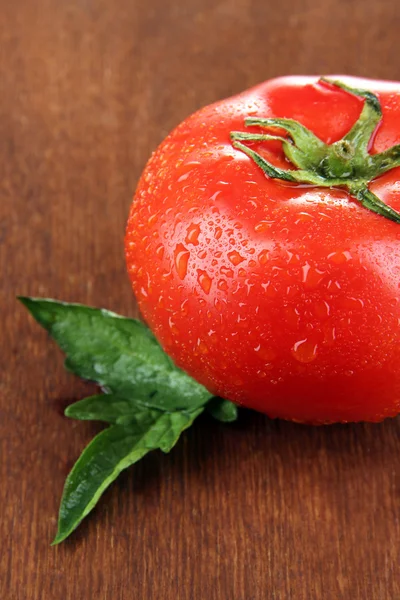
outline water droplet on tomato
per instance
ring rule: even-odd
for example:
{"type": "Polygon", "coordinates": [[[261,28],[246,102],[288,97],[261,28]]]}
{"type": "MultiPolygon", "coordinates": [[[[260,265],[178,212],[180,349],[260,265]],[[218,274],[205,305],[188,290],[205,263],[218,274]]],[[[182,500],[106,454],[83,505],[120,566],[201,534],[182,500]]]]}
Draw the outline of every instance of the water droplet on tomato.
{"type": "Polygon", "coordinates": [[[215,192],[210,198],[211,201],[216,201],[217,199],[220,195],[222,193],[221,190],[219,190],[215,192]]]}
{"type": "Polygon", "coordinates": [[[261,344],[258,344],[254,349],[254,350],[257,354],[257,356],[268,363],[275,359],[276,357],[276,353],[270,348],[266,347],[261,344]]]}
{"type": "Polygon", "coordinates": [[[327,323],[326,323],[323,328],[324,342],[326,345],[331,346],[335,342],[336,336],[336,329],[331,324],[327,323]]]}
{"type": "Polygon", "coordinates": [[[268,260],[269,251],[265,249],[258,254],[258,260],[261,265],[265,265],[268,260]]]}
{"type": "Polygon", "coordinates": [[[271,224],[271,222],[267,221],[260,221],[254,228],[254,230],[258,233],[263,232],[269,229],[271,224]]]}
{"type": "Polygon", "coordinates": [[[164,255],[164,247],[161,243],[160,245],[158,245],[155,251],[155,252],[158,257],[158,258],[162,259],[164,255]]]}
{"type": "Polygon", "coordinates": [[[228,253],[228,258],[233,265],[236,266],[238,265],[245,260],[237,251],[232,251],[228,253]]]}
{"type": "Polygon", "coordinates": [[[295,222],[296,225],[300,223],[301,222],[306,222],[311,221],[313,220],[313,216],[310,214],[306,212],[300,212],[296,221],[295,222]]]}
{"type": "Polygon", "coordinates": [[[222,235],[222,231],[221,227],[216,227],[214,235],[215,239],[220,239],[222,235]]]}
{"type": "Polygon", "coordinates": [[[173,334],[179,334],[179,330],[176,326],[171,317],[170,316],[168,321],[170,329],[173,334]]]}
{"type": "Polygon", "coordinates": [[[302,281],[303,283],[307,280],[307,276],[310,269],[311,268],[309,263],[307,261],[306,263],[302,268],[302,281]]]}
{"type": "Polygon", "coordinates": [[[349,251],[344,251],[340,250],[331,253],[327,256],[328,260],[329,260],[335,264],[344,264],[353,258],[349,251]]]}
{"type": "Polygon", "coordinates": [[[200,226],[197,224],[191,223],[193,224],[190,224],[187,230],[186,240],[185,238],[186,243],[195,245],[196,246],[199,244],[198,237],[201,231],[200,226]]]}
{"type": "Polygon", "coordinates": [[[198,276],[197,278],[198,282],[203,290],[206,294],[209,294],[211,288],[212,282],[212,278],[206,273],[208,272],[198,269],[198,276]]]}
{"type": "Polygon", "coordinates": [[[208,354],[209,350],[208,347],[202,340],[198,339],[197,342],[197,347],[199,352],[204,355],[204,354],[208,354]]]}
{"type": "Polygon", "coordinates": [[[217,343],[218,339],[218,337],[215,331],[211,329],[207,332],[207,334],[212,344],[213,342],[213,344],[217,343]]]}
{"type": "Polygon", "coordinates": [[[309,363],[316,359],[317,353],[317,344],[312,340],[305,338],[295,343],[293,347],[291,352],[295,359],[302,363],[309,363]]]}
{"type": "Polygon", "coordinates": [[[313,289],[317,288],[324,278],[325,272],[320,270],[313,267],[307,262],[302,268],[302,282],[306,289],[313,289]]]}
{"type": "Polygon", "coordinates": [[[187,310],[188,299],[186,299],[181,303],[180,310],[180,311],[183,316],[187,316],[188,313],[187,310]]]}
{"type": "Polygon", "coordinates": [[[190,253],[184,245],[180,243],[176,246],[174,255],[175,261],[175,265],[177,273],[182,281],[186,276],[187,272],[188,261],[190,256],[190,253]]]}
{"type": "Polygon", "coordinates": [[[289,306],[285,308],[284,312],[286,319],[287,323],[293,327],[297,328],[299,324],[299,314],[297,309],[289,306]]]}
{"type": "Polygon", "coordinates": [[[225,291],[229,288],[228,287],[226,280],[222,279],[220,280],[219,280],[217,285],[218,289],[223,290],[221,291],[225,291]]]}
{"type": "MultiPolygon", "coordinates": [[[[225,309],[226,305],[226,301],[219,298],[216,298],[214,302],[214,306],[219,312],[223,312],[225,309]]],[[[219,287],[219,282],[218,285],[217,287],[219,287]]]]}
{"type": "Polygon", "coordinates": [[[221,274],[222,274],[230,278],[232,278],[234,274],[233,270],[224,266],[223,265],[220,269],[221,274]]]}
{"type": "Polygon", "coordinates": [[[328,318],[330,314],[330,306],[326,301],[320,300],[321,301],[316,301],[313,306],[314,308],[314,312],[317,317],[317,318],[322,319],[328,318]]]}
{"type": "Polygon", "coordinates": [[[340,306],[348,310],[359,310],[363,308],[364,308],[364,302],[362,299],[353,297],[350,297],[346,298],[340,298],[338,301],[339,306],[340,306]]]}

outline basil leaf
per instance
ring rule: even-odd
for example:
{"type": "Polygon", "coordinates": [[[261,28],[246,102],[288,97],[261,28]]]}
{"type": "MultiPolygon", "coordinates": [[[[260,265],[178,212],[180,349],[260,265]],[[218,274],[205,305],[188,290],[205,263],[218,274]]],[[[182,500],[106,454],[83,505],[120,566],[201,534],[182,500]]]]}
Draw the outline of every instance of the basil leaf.
{"type": "Polygon", "coordinates": [[[65,415],[71,418],[82,420],[94,420],[103,421],[111,423],[117,423],[124,422],[126,417],[131,417],[137,415],[142,412],[148,412],[148,408],[145,404],[138,401],[128,400],[117,396],[113,394],[102,394],[88,397],[72,404],[67,407],[65,411],[65,415]]]}
{"type": "Polygon", "coordinates": [[[52,545],[62,542],[73,531],[95,506],[100,497],[109,485],[114,481],[121,471],[138,461],[150,451],[158,448],[167,453],[175,444],[181,434],[204,409],[200,408],[193,411],[165,413],[155,410],[146,410],[131,418],[129,425],[113,425],[106,429],[96,436],[83,452],[75,464],[66,481],[62,498],[60,509],[57,534],[52,545]]]}
{"type": "Polygon", "coordinates": [[[222,422],[232,422],[238,419],[238,410],[237,406],[233,403],[227,400],[218,397],[214,397],[207,405],[207,411],[216,419],[222,422]]]}
{"type": "Polygon", "coordinates": [[[23,297],[19,300],[25,305],[32,315],[53,337],[67,356],[66,367],[74,373],[85,379],[96,381],[109,392],[124,398],[141,397],[147,406],[164,410],[172,410],[192,408],[204,405],[212,396],[207,390],[175,365],[163,350],[150,330],[137,320],[123,317],[106,310],[92,308],[77,304],[64,303],[49,299],[39,299],[23,297]]]}

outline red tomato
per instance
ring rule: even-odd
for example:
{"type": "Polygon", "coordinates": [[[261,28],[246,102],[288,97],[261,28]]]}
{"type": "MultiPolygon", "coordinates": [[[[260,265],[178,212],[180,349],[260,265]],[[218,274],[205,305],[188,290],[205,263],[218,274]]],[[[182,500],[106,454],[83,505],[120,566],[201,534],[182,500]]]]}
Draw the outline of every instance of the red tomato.
{"type": "MultiPolygon", "coordinates": [[[[245,127],[246,117],[295,119],[328,145],[342,139],[357,122],[367,100],[312,77],[288,77],[271,80],[237,96],[206,107],[185,120],[166,139],[149,160],[134,197],[126,233],[126,259],[131,280],[143,316],[166,351],[178,365],[215,394],[276,417],[302,422],[375,421],[400,413],[400,224],[363,207],[339,179],[357,181],[356,170],[349,174],[315,164],[320,173],[336,176],[334,187],[284,181],[267,175],[248,154],[232,145],[231,131],[256,133],[247,145],[272,164],[293,173],[298,172],[284,153],[281,139],[255,140],[264,130],[258,126],[245,127]]],[[[366,160],[400,142],[400,84],[340,77],[348,86],[373,92],[381,104],[383,117],[369,145],[366,160]]],[[[400,211],[400,171],[395,160],[392,167],[368,186],[385,203],[400,211]]],[[[270,132],[294,143],[289,131],[274,128],[270,132]]]]}

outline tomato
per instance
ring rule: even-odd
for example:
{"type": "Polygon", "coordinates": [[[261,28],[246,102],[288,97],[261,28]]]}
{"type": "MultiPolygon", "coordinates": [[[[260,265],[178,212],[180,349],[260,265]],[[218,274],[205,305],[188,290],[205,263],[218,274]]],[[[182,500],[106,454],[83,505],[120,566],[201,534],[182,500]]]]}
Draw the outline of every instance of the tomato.
{"type": "Polygon", "coordinates": [[[215,394],[274,417],[315,424],[366,420],[375,421],[400,413],[400,223],[400,173],[397,144],[400,140],[400,84],[345,77],[337,85],[312,77],[283,77],[266,82],[239,95],[204,108],[185,120],[170,134],[151,157],[140,180],[130,212],[126,235],[126,260],[132,284],[144,318],[172,360],[215,394]]]}

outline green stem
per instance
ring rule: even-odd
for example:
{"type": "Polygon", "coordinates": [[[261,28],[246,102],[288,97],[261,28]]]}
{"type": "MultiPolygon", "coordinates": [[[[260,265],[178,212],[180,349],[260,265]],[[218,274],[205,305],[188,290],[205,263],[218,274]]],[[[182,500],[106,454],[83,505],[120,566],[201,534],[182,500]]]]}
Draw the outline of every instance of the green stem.
{"type": "Polygon", "coordinates": [[[230,132],[233,146],[247,155],[269,177],[295,183],[300,183],[322,187],[341,187],[346,189],[363,207],[396,223],[400,223],[400,213],[386,204],[370,191],[368,186],[371,181],[383,173],[400,166],[400,145],[396,145],[379,154],[370,155],[368,149],[375,131],[382,118],[382,113],[379,97],[367,90],[354,89],[339,81],[332,81],[322,78],[321,82],[327,83],[364,100],[364,104],[357,122],[342,139],[330,145],[326,144],[302,124],[292,119],[284,118],[271,118],[249,117],[245,119],[245,126],[266,129],[283,129],[289,137],[266,133],[248,132],[230,132]],[[245,142],[257,143],[270,141],[281,141],[283,151],[287,159],[294,165],[295,169],[282,169],[273,165],[252,147],[247,146],[245,142]]]}
{"type": "Polygon", "coordinates": [[[349,188],[349,192],[359,201],[361,205],[373,212],[382,216],[396,223],[400,223],[400,213],[387,205],[365,186],[358,188],[349,188]]]}

